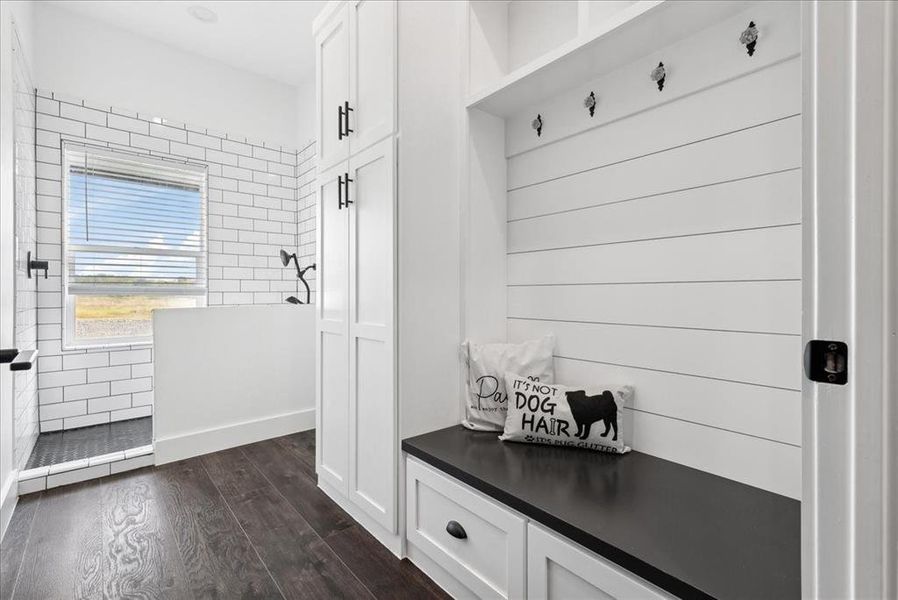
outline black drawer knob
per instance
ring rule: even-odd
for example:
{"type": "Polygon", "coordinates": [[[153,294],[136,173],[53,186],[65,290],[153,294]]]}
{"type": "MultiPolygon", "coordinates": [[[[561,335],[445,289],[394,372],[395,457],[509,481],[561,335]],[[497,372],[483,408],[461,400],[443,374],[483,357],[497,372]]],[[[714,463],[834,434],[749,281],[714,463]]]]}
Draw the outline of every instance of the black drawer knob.
{"type": "Polygon", "coordinates": [[[446,531],[452,536],[458,539],[466,539],[467,535],[465,529],[458,522],[454,521],[449,521],[446,527],[446,531]]]}

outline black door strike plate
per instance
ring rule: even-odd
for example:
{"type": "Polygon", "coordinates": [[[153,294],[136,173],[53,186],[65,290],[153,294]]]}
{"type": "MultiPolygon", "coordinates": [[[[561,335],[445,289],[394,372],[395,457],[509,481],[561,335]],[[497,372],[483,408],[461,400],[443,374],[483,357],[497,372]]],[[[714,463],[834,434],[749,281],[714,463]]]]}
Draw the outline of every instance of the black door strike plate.
{"type": "Polygon", "coordinates": [[[838,341],[812,340],[806,345],[804,359],[806,376],[813,381],[841,385],[846,384],[848,375],[848,347],[846,343],[838,341]]]}

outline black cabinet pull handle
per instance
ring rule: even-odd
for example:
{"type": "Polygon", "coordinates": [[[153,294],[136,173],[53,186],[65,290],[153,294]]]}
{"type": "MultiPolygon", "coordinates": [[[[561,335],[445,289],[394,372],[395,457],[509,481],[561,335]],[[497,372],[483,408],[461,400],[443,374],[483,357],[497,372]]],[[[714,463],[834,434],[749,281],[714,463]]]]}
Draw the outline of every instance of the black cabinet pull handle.
{"type": "Polygon", "coordinates": [[[350,199],[349,188],[349,183],[354,182],[354,180],[350,178],[348,173],[345,173],[345,177],[344,181],[345,185],[345,195],[344,206],[348,207],[348,206],[354,202],[350,199]]]}
{"type": "Polygon", "coordinates": [[[452,537],[459,539],[466,539],[467,535],[465,530],[462,525],[455,521],[452,520],[447,523],[446,530],[452,537]]]}
{"type": "Polygon", "coordinates": [[[338,105],[338,140],[342,140],[344,136],[343,127],[343,118],[344,112],[342,106],[338,105]]]}
{"type": "Polygon", "coordinates": [[[343,180],[342,176],[338,175],[338,211],[344,207],[344,202],[342,197],[343,187],[343,180]]]}
{"type": "Polygon", "coordinates": [[[345,137],[349,134],[355,131],[349,127],[349,113],[355,110],[349,107],[349,101],[345,101],[344,104],[345,126],[344,133],[345,137]]]}

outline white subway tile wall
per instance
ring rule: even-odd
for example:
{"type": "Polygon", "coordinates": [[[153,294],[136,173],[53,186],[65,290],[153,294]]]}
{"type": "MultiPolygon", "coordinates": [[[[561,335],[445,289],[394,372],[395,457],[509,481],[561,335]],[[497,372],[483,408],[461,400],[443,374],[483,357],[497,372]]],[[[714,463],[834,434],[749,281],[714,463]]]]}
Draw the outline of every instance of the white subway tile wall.
{"type": "MultiPolygon", "coordinates": [[[[14,338],[15,346],[21,350],[30,350],[36,348],[39,331],[37,317],[37,283],[39,277],[28,278],[26,263],[29,251],[35,253],[38,238],[37,229],[40,223],[36,218],[35,206],[36,198],[35,180],[36,164],[34,119],[36,107],[36,100],[28,68],[23,59],[23,53],[18,50],[18,36],[14,30],[13,41],[14,54],[13,81],[15,188],[14,208],[15,212],[15,319],[14,338]]],[[[25,371],[15,371],[13,380],[14,390],[13,415],[15,435],[14,468],[21,468],[25,466],[38,435],[38,398],[36,368],[25,371]]]]}
{"type": "MultiPolygon", "coordinates": [[[[288,296],[305,294],[292,266],[284,269],[278,256],[281,247],[297,254],[301,267],[315,261],[315,145],[312,141],[300,150],[267,144],[238,135],[220,133],[203,128],[37,90],[36,168],[37,172],[37,247],[40,257],[50,260],[49,278],[37,280],[37,339],[41,357],[38,366],[40,431],[53,431],[151,415],[153,408],[153,351],[151,345],[141,345],[70,350],[62,350],[63,306],[61,247],[62,188],[61,145],[65,140],[156,156],[190,160],[208,165],[208,305],[277,304],[288,296]]],[[[315,271],[308,271],[308,278],[315,302],[315,271]]]]}

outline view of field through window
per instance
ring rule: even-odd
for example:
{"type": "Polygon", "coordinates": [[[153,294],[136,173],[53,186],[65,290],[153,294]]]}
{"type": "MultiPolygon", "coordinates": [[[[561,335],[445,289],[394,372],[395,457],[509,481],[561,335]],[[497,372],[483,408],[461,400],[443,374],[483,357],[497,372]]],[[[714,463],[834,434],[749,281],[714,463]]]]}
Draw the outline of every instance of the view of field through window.
{"type": "Polygon", "coordinates": [[[74,150],[79,153],[68,170],[67,233],[67,280],[73,319],[70,330],[73,341],[84,343],[113,338],[149,338],[152,334],[152,311],[159,308],[197,307],[205,299],[204,188],[195,178],[186,178],[163,167],[140,164],[132,157],[93,156],[89,150],[74,150]]]}
{"type": "Polygon", "coordinates": [[[78,295],[75,299],[75,337],[79,340],[122,337],[139,337],[152,335],[152,310],[159,308],[186,308],[199,306],[201,299],[195,296],[145,296],[117,295],[95,296],[78,295]]]}

